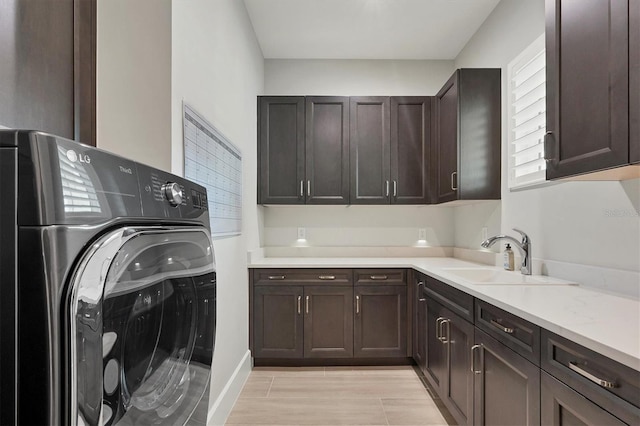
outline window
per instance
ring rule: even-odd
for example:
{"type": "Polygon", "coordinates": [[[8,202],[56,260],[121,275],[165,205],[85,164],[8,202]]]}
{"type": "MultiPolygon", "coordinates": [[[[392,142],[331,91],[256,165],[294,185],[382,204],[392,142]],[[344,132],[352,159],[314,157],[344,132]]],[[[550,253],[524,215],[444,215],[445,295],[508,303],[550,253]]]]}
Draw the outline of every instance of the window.
{"type": "Polygon", "coordinates": [[[508,65],[508,134],[509,188],[514,189],[539,183],[545,181],[544,137],[546,130],[546,75],[545,40],[544,34],[537,39],[508,65]]]}

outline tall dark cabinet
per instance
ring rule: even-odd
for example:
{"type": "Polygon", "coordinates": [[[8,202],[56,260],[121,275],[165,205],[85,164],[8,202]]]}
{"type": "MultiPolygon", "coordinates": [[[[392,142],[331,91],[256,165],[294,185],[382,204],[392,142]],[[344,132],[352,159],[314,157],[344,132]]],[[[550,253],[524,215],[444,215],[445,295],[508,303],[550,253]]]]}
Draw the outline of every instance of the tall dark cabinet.
{"type": "Polygon", "coordinates": [[[4,0],[0,3],[0,55],[0,124],[10,127],[41,130],[95,146],[96,98],[96,0],[64,0],[50,1],[4,0]]]}
{"type": "Polygon", "coordinates": [[[501,69],[458,69],[435,97],[435,136],[433,142],[432,179],[434,187],[434,202],[440,203],[458,200],[500,199],[501,184],[501,69]]]}
{"type": "Polygon", "coordinates": [[[259,123],[258,152],[259,163],[258,200],[259,204],[347,204],[349,199],[349,137],[348,126],[349,120],[348,97],[302,97],[271,96],[258,98],[258,119],[259,123]]]}
{"type": "Polygon", "coordinates": [[[304,141],[305,133],[305,97],[260,97],[258,115],[259,126],[258,151],[259,183],[258,192],[259,202],[263,204],[305,204],[305,175],[304,171],[305,161],[304,141]]]}
{"type": "Polygon", "coordinates": [[[389,123],[390,101],[389,97],[350,97],[350,136],[351,204],[389,204],[391,192],[390,171],[390,144],[389,123]]]}
{"type": "Polygon", "coordinates": [[[431,200],[431,191],[429,175],[430,171],[431,147],[431,114],[433,97],[415,97],[390,97],[390,140],[391,203],[404,204],[429,204],[431,200]]]}
{"type": "Polygon", "coordinates": [[[349,97],[328,97],[322,96],[320,97],[306,97],[306,136],[305,140],[306,166],[306,204],[348,204],[349,197],[349,97]]]}
{"type": "Polygon", "coordinates": [[[629,163],[629,7],[635,7],[636,0],[581,0],[546,0],[547,102],[547,133],[545,137],[545,156],[547,160],[547,179],[553,179],[619,166],[629,163]]]}

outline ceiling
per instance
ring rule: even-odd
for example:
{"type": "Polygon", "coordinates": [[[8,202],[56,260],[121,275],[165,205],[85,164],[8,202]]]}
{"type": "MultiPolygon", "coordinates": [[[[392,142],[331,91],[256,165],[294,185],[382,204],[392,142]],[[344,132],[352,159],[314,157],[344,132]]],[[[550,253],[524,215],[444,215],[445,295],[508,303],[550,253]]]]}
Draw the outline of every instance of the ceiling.
{"type": "Polygon", "coordinates": [[[449,60],[454,59],[485,20],[500,0],[244,0],[260,45],[265,58],[310,59],[418,59],[449,60]]]}

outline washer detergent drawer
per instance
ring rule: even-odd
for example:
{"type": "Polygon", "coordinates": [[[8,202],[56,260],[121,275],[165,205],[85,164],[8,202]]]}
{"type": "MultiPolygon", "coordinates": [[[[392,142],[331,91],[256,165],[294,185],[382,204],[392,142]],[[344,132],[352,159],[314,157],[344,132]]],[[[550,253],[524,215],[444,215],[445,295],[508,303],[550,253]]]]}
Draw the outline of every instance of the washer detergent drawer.
{"type": "Polygon", "coordinates": [[[72,314],[71,369],[71,423],[76,425],[185,424],[195,411],[206,413],[211,360],[215,335],[216,277],[210,236],[204,228],[150,228],[140,229],[124,228],[102,237],[81,261],[74,275],[71,310],[72,314]]]}

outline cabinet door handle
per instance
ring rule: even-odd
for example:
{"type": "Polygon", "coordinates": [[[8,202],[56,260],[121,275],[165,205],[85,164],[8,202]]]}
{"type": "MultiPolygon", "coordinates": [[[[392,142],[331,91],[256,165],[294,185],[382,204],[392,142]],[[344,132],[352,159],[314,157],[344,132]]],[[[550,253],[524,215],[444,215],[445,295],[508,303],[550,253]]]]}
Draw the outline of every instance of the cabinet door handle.
{"type": "Polygon", "coordinates": [[[443,344],[447,344],[450,342],[449,338],[450,330],[450,319],[445,318],[440,322],[440,326],[442,330],[441,335],[442,336],[441,341],[443,344]],[[444,327],[446,324],[446,333],[444,327]]]}
{"type": "Polygon", "coordinates": [[[359,314],[360,312],[360,297],[358,294],[356,297],[356,314],[359,314]]]}
{"type": "Polygon", "coordinates": [[[310,296],[306,296],[305,299],[305,313],[308,314],[309,314],[310,306],[310,296]]]}
{"type": "Polygon", "coordinates": [[[208,299],[205,299],[204,302],[204,315],[207,316],[208,316],[208,299]]]}
{"type": "Polygon", "coordinates": [[[307,196],[310,197],[311,195],[311,184],[310,180],[307,180],[307,196]]]}
{"type": "Polygon", "coordinates": [[[490,323],[495,327],[504,332],[509,334],[513,334],[514,332],[514,328],[506,327],[496,320],[491,320],[490,323]]]}
{"type": "Polygon", "coordinates": [[[440,317],[436,319],[436,338],[440,341],[442,342],[443,336],[442,338],[441,331],[441,322],[445,320],[445,318],[444,317],[440,317]]]}
{"type": "Polygon", "coordinates": [[[387,280],[388,278],[388,276],[384,275],[371,275],[370,278],[372,280],[387,280]]]}
{"type": "MultiPolygon", "coordinates": [[[[417,290],[420,295],[421,288],[424,284],[424,282],[420,281],[417,284],[417,290]]],[[[418,296],[418,302],[425,302],[426,300],[426,298],[422,298],[418,296]]]]}
{"type": "Polygon", "coordinates": [[[595,383],[604,388],[608,388],[609,389],[617,387],[616,381],[611,381],[600,378],[585,370],[573,362],[569,362],[569,368],[587,379],[595,383]]]}
{"type": "Polygon", "coordinates": [[[304,197],[304,183],[302,179],[300,182],[300,197],[304,197]]]}
{"type": "Polygon", "coordinates": [[[297,313],[300,314],[301,314],[301,302],[302,296],[299,295],[297,298],[297,313]]]}
{"type": "Polygon", "coordinates": [[[454,181],[457,176],[457,171],[455,171],[451,173],[451,189],[455,191],[459,189],[458,188],[454,183],[454,181]]]}
{"type": "Polygon", "coordinates": [[[389,197],[389,182],[387,179],[385,182],[385,196],[388,197],[389,197]]]}
{"type": "Polygon", "coordinates": [[[555,138],[553,132],[547,131],[544,136],[543,140],[544,146],[544,159],[548,162],[552,162],[556,159],[555,138]]]}
{"type": "Polygon", "coordinates": [[[285,279],[285,275],[281,275],[277,276],[275,275],[273,276],[268,276],[268,279],[271,280],[283,280],[285,279]]]}
{"type": "Polygon", "coordinates": [[[393,182],[393,196],[396,197],[397,197],[397,182],[395,179],[393,182]]]}
{"type": "Polygon", "coordinates": [[[476,344],[471,347],[471,372],[474,374],[481,374],[483,370],[476,370],[475,365],[475,351],[476,349],[480,349],[483,345],[476,344]]]}
{"type": "Polygon", "coordinates": [[[318,278],[321,280],[334,280],[337,278],[333,275],[320,275],[318,278]]]}

